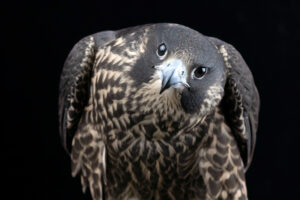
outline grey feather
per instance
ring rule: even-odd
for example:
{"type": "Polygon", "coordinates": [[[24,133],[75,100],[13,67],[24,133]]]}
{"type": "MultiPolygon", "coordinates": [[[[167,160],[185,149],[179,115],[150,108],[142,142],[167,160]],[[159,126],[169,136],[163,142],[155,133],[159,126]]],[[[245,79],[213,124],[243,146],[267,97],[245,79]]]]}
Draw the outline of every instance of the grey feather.
{"type": "Polygon", "coordinates": [[[91,74],[94,63],[95,52],[97,49],[102,47],[115,38],[115,31],[103,31],[84,38],[79,41],[73,48],[68,56],[66,60],[62,71],[60,84],[59,89],[59,112],[60,134],[61,140],[65,149],[70,153],[71,149],[72,137],[73,139],[79,121],[81,117],[82,112],[87,103],[89,92],[89,86],[91,74]]]}
{"type": "Polygon", "coordinates": [[[227,80],[226,87],[227,91],[234,89],[233,93],[234,97],[234,102],[228,98],[233,97],[229,95],[227,97],[225,93],[224,101],[227,101],[226,107],[229,104],[234,104],[233,107],[238,107],[239,99],[241,100],[242,112],[236,111],[231,110],[227,112],[227,119],[231,125],[234,135],[238,142],[241,155],[242,155],[245,167],[245,171],[248,168],[252,160],[256,139],[256,135],[258,124],[258,116],[259,112],[260,100],[258,92],[254,82],[252,74],[244,60],[238,51],[231,45],[225,42],[213,37],[208,37],[209,41],[210,41],[221,51],[225,50],[227,52],[220,52],[224,57],[225,61],[227,65],[227,80]],[[235,124],[236,126],[235,120],[240,117],[240,113],[244,119],[243,121],[245,128],[245,134],[239,130],[239,126],[234,129],[235,124]]]}

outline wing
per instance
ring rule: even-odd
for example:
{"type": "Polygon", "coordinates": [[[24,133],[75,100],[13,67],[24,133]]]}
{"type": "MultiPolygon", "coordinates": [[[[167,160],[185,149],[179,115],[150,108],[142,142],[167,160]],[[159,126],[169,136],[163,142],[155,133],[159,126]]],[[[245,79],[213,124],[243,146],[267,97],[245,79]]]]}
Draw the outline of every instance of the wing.
{"type": "Polygon", "coordinates": [[[72,144],[72,140],[77,129],[78,123],[82,115],[84,108],[87,104],[88,99],[89,95],[89,89],[91,74],[94,63],[95,52],[100,48],[109,42],[115,39],[115,32],[111,31],[104,31],[84,38],[81,40],[74,46],[65,62],[62,72],[59,89],[59,114],[60,134],[61,140],[67,152],[71,153],[72,144]]]}
{"type": "Polygon", "coordinates": [[[258,126],[258,115],[260,103],[259,95],[251,73],[247,65],[238,51],[233,46],[222,41],[216,38],[208,37],[208,39],[219,51],[222,56],[227,67],[227,79],[225,87],[225,93],[222,106],[226,120],[231,129],[236,140],[245,166],[245,171],[247,170],[251,162],[253,155],[255,145],[257,128],[258,126]]]}
{"type": "Polygon", "coordinates": [[[81,181],[84,193],[88,184],[93,198],[93,199],[101,200],[103,196],[103,181],[105,184],[105,146],[101,136],[94,127],[88,117],[84,117],[88,114],[88,103],[90,96],[90,86],[92,73],[94,65],[95,55],[97,51],[106,45],[106,44],[115,39],[115,32],[111,31],[104,31],[84,38],[75,45],[71,51],[64,65],[61,78],[59,92],[59,108],[60,134],[63,145],[67,151],[67,152],[71,154],[72,166],[72,175],[75,176],[81,170],[81,181]]]}
{"type": "Polygon", "coordinates": [[[217,108],[208,129],[208,133],[203,140],[203,146],[199,152],[199,161],[198,166],[207,190],[207,199],[240,199],[247,200],[247,191],[244,170],[244,166],[241,158],[236,139],[234,138],[231,130],[225,121],[223,112],[218,108],[217,108]]]}

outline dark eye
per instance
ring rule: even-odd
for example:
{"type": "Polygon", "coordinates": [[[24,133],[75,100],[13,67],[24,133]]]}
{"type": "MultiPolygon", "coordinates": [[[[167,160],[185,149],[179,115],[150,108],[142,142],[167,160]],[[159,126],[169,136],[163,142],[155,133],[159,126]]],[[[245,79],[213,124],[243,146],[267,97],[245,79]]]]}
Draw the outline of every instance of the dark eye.
{"type": "Polygon", "coordinates": [[[157,50],[157,54],[160,58],[161,56],[161,59],[165,56],[167,52],[167,48],[165,44],[163,43],[159,45],[157,50]]]}
{"type": "Polygon", "coordinates": [[[203,66],[196,68],[195,68],[192,73],[192,77],[198,79],[200,79],[204,77],[204,76],[207,72],[207,68],[205,67],[201,67],[203,66]]]}

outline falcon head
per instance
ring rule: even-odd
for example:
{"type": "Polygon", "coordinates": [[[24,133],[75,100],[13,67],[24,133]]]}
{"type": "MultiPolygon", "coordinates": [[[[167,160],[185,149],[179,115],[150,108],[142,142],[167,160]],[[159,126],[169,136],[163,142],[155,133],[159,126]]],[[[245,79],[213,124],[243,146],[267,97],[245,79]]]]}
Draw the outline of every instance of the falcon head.
{"type": "Polygon", "coordinates": [[[143,91],[143,95],[147,102],[140,102],[145,104],[153,110],[160,108],[165,112],[169,112],[173,109],[180,110],[191,115],[204,116],[218,104],[223,95],[223,90],[225,82],[225,75],[226,69],[223,58],[218,52],[218,49],[204,36],[196,31],[181,25],[173,24],[155,24],[157,25],[145,26],[145,31],[141,35],[144,46],[143,51],[132,68],[130,73],[133,80],[135,80],[137,91],[143,91]]]}

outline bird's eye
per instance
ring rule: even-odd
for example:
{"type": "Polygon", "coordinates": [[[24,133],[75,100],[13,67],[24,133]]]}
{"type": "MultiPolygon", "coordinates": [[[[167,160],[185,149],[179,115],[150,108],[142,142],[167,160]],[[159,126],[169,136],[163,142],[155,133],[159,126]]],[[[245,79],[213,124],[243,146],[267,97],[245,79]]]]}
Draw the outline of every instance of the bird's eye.
{"type": "Polygon", "coordinates": [[[195,68],[192,73],[192,77],[198,79],[200,79],[204,77],[204,76],[207,72],[207,68],[205,67],[200,66],[200,67],[195,68]]]}
{"type": "Polygon", "coordinates": [[[159,45],[157,51],[157,55],[162,59],[166,56],[167,52],[167,48],[165,44],[163,43],[159,45]]]}

